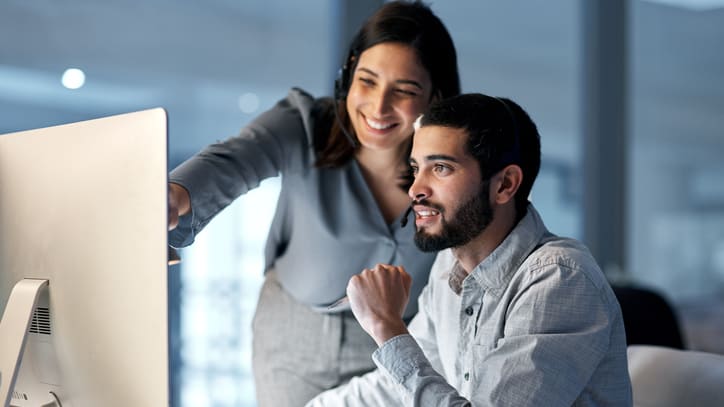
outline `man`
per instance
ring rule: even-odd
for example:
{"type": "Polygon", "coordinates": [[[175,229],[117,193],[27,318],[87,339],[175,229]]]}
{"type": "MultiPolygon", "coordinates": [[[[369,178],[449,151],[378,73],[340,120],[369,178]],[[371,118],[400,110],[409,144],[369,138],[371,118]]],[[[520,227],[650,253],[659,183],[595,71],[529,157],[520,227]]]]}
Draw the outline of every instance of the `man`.
{"type": "Polygon", "coordinates": [[[427,284],[419,300],[419,312],[407,329],[401,318],[411,281],[402,266],[380,265],[351,278],[347,290],[351,308],[363,327],[380,346],[372,356],[379,369],[319,396],[309,406],[461,405],[490,406],[631,406],[632,398],[627,366],[625,335],[620,308],[606,280],[589,251],[578,241],[556,236],[547,231],[538,213],[527,199],[540,166],[540,143],[536,126],[522,108],[510,100],[469,93],[434,104],[418,123],[410,159],[415,179],[409,191],[415,213],[416,245],[425,250],[441,250],[427,284]]]}

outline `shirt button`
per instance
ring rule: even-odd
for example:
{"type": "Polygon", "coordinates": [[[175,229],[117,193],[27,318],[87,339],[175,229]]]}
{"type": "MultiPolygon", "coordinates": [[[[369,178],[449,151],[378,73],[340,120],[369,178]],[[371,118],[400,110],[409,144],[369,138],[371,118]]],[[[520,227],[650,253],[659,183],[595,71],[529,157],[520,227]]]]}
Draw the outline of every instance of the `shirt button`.
{"type": "Polygon", "coordinates": [[[467,371],[464,375],[464,379],[465,381],[469,381],[469,374],[467,371]]]}
{"type": "Polygon", "coordinates": [[[465,309],[465,313],[469,316],[472,316],[474,312],[473,308],[470,306],[469,306],[465,309]]]}

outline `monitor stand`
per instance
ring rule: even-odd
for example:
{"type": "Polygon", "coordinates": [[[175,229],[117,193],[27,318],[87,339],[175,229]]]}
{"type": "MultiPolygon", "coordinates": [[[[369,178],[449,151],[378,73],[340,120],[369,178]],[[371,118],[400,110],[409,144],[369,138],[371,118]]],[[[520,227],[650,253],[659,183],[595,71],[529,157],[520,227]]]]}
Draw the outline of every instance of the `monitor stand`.
{"type": "Polygon", "coordinates": [[[0,400],[3,406],[8,406],[17,376],[27,337],[29,327],[35,306],[42,288],[48,285],[48,280],[26,278],[16,283],[11,293],[0,323],[0,335],[3,345],[0,349],[0,400]]]}

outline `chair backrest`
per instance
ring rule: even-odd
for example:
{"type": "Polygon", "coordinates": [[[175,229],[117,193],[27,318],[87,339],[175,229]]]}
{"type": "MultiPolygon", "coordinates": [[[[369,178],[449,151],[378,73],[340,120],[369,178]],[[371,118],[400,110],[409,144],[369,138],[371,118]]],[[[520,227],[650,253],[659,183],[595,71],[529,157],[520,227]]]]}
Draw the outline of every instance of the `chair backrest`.
{"type": "Polygon", "coordinates": [[[640,345],[628,346],[628,365],[632,384],[634,407],[679,407],[683,406],[710,407],[724,407],[724,355],[687,350],[681,350],[663,347],[640,345]]]}
{"type": "Polygon", "coordinates": [[[647,345],[662,346],[679,349],[685,349],[682,334],[676,314],[663,295],[651,289],[631,286],[614,286],[613,290],[621,307],[627,339],[627,345],[647,345]]]}

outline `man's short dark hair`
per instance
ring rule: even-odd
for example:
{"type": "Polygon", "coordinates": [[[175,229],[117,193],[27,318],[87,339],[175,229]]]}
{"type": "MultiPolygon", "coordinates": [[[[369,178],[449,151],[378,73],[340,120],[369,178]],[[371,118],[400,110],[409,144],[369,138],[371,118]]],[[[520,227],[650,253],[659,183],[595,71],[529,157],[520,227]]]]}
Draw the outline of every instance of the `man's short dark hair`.
{"type": "Polygon", "coordinates": [[[430,106],[419,122],[421,126],[439,126],[462,129],[468,134],[467,151],[478,160],[483,181],[488,179],[508,165],[515,164],[522,168],[523,180],[515,196],[516,210],[519,217],[525,213],[529,195],[540,168],[540,138],[536,125],[524,109],[510,99],[479,94],[463,94],[438,101],[430,106]]]}

